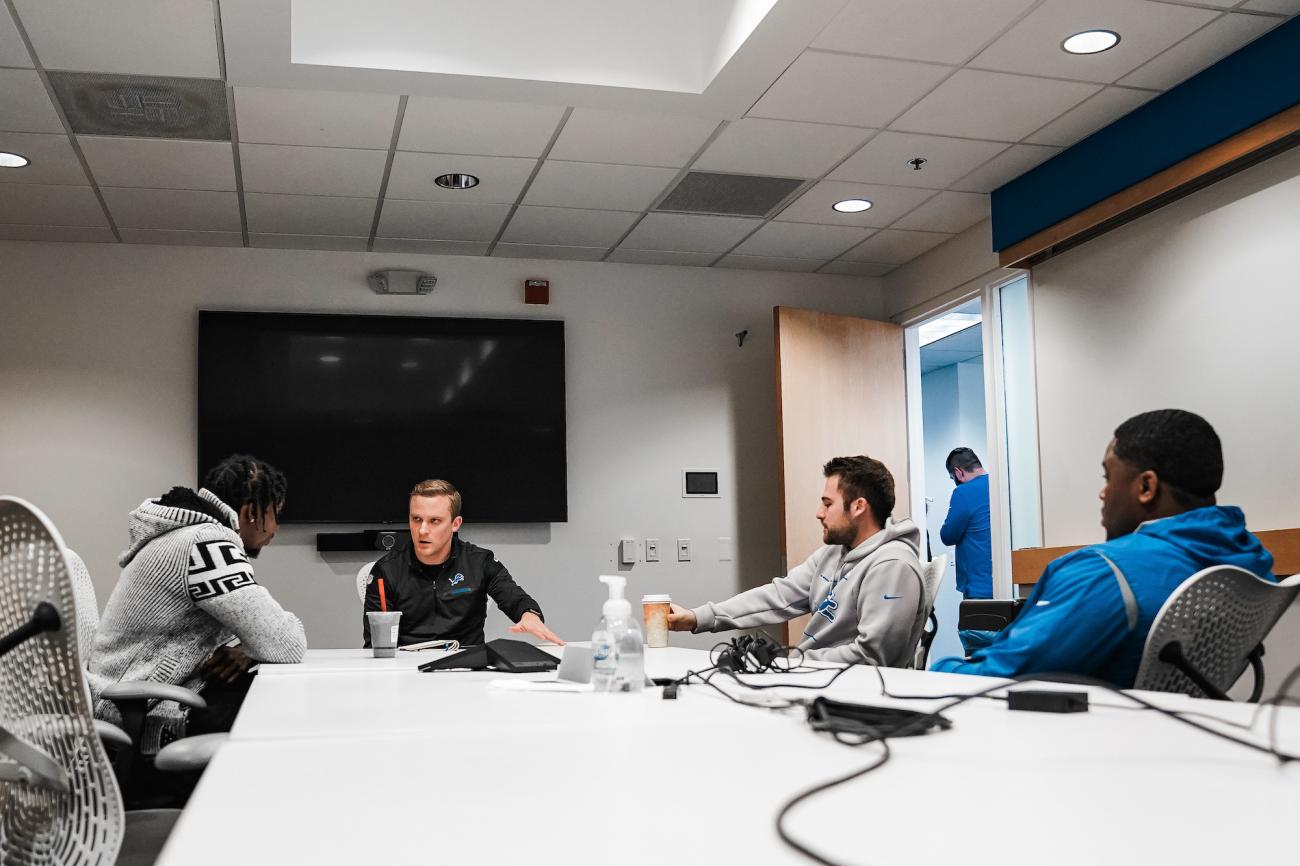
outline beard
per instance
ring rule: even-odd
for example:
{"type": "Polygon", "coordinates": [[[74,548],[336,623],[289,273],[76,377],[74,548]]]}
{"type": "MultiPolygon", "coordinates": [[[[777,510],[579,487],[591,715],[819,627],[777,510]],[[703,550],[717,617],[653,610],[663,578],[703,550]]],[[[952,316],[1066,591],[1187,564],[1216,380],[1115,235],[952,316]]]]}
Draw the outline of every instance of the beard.
{"type": "Polygon", "coordinates": [[[832,527],[824,525],[823,537],[826,544],[841,545],[847,546],[851,545],[854,539],[854,532],[852,526],[832,527]]]}

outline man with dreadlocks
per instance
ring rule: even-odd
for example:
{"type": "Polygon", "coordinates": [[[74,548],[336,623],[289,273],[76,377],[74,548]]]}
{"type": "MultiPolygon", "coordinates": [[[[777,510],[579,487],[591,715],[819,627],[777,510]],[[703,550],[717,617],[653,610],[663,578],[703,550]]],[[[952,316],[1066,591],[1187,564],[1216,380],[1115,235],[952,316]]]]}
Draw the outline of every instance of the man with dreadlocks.
{"type": "Polygon", "coordinates": [[[1027,600],[1022,613],[986,647],[974,651],[969,660],[950,656],[934,662],[932,670],[1004,677],[1047,672],[1073,673],[1096,677],[1122,688],[1133,687],[1148,632],[1162,604],[1182,582],[1205,567],[1234,564],[1272,582],[1273,557],[1247,529],[1240,508],[1215,504],[1223,473],[1221,442],[1211,425],[1197,414],[1169,408],[1138,415],[1118,426],[1102,460],[1101,521],[1108,541],[1072,552],[1049,563],[1027,600]]]}
{"type": "Polygon", "coordinates": [[[96,633],[89,666],[89,680],[97,717],[120,724],[115,706],[98,698],[104,688],[120,681],[146,680],[203,690],[210,708],[188,712],[173,701],[160,702],[148,715],[141,744],[145,754],[153,754],[166,743],[187,733],[228,730],[248,683],[232,689],[253,662],[300,663],[307,645],[303,625],[295,615],[284,610],[254,578],[250,562],[274,536],[286,493],[285,477],[277,469],[254,457],[235,454],[210,470],[200,491],[177,486],[159,498],[144,501],[129,517],[129,545],[118,561],[123,569],[96,633]],[[239,647],[226,646],[238,638],[239,647]]]}

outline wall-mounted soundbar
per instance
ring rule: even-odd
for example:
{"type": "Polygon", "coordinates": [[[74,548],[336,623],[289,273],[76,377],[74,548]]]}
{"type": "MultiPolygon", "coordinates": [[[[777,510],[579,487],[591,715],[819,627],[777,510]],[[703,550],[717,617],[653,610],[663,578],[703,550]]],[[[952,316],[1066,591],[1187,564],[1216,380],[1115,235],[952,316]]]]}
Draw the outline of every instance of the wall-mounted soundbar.
{"type": "Polygon", "coordinates": [[[370,529],[357,532],[344,532],[316,533],[316,548],[318,552],[357,551],[389,551],[409,540],[409,533],[404,529],[370,529]]]}

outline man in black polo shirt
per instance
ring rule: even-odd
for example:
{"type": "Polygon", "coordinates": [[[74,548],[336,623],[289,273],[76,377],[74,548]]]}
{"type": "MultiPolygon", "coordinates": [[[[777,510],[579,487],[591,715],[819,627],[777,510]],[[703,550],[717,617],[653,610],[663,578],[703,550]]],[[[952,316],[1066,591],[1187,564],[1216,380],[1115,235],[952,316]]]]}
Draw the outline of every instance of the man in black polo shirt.
{"type": "MultiPolygon", "coordinates": [[[[420,483],[411,491],[409,521],[412,545],[389,552],[373,566],[366,592],[364,611],[380,611],[380,583],[382,579],[388,610],[401,610],[399,646],[439,639],[456,640],[465,646],[483,644],[488,595],[515,624],[508,629],[515,633],[527,632],[542,640],[561,644],[565,643],[544,624],[540,607],[514,580],[492,552],[457,538],[456,533],[461,525],[461,496],[454,486],[444,480],[428,480],[420,483]]],[[[363,612],[363,646],[370,647],[368,624],[363,612]]]]}

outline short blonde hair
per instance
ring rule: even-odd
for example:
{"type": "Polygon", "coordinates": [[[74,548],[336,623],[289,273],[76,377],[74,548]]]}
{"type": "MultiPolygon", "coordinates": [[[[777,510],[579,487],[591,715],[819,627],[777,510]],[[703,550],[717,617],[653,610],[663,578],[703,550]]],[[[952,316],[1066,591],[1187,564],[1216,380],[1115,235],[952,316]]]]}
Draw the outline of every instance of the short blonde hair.
{"type": "Polygon", "coordinates": [[[451,514],[453,520],[461,515],[462,497],[458,490],[448,481],[437,479],[430,479],[419,482],[411,491],[410,496],[432,497],[445,496],[449,499],[451,514]]]}

